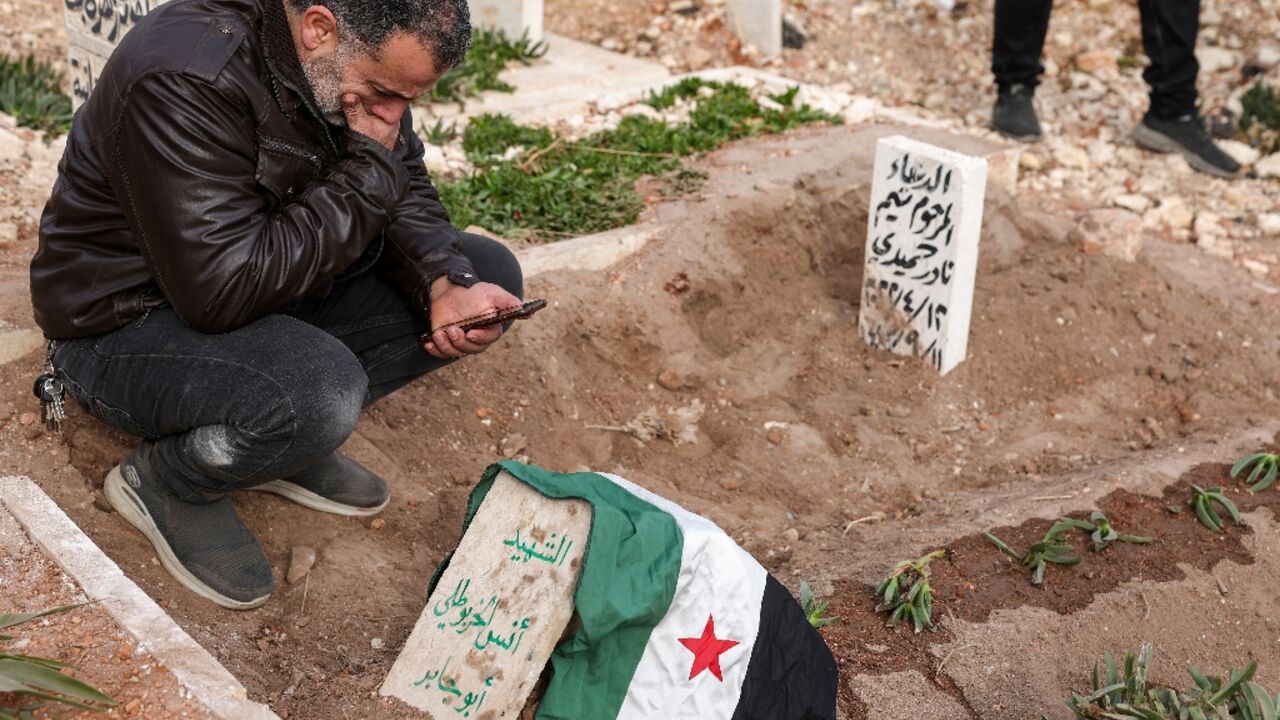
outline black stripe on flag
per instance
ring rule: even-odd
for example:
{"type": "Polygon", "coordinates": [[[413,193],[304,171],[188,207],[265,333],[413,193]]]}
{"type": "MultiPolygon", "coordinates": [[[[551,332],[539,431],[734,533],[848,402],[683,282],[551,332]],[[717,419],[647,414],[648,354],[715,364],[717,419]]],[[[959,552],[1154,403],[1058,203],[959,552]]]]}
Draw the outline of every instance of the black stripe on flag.
{"type": "Polygon", "coordinates": [[[831,652],[820,634],[810,626],[801,607],[786,588],[769,574],[764,589],[758,635],[752,652],[739,702],[731,720],[832,720],[836,717],[837,667],[831,652]]]}

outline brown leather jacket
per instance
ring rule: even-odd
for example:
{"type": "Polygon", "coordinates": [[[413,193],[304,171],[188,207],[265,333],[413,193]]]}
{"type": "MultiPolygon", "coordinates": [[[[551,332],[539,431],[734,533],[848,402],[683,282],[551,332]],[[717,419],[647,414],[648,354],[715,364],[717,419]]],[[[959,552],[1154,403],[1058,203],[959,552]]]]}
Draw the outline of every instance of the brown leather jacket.
{"type": "Polygon", "coordinates": [[[327,124],[316,109],[296,55],[281,0],[179,0],[160,6],[129,33],[105,67],[91,96],[75,117],[54,189],[41,220],[39,248],[30,268],[35,319],[49,338],[62,339],[108,333],[160,305],[170,305],[188,326],[207,333],[227,332],[307,297],[324,294],[336,276],[375,267],[426,313],[431,282],[444,274],[464,286],[475,282],[472,267],[458,249],[458,237],[424,169],[422,147],[406,111],[399,145],[394,153],[353,132],[327,124]]]}

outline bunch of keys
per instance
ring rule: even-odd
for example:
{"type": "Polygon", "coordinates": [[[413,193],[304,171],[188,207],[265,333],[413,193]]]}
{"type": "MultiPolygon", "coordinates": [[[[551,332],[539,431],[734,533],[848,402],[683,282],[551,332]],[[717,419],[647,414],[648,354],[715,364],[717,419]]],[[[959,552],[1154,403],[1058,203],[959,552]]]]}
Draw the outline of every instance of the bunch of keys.
{"type": "Polygon", "coordinates": [[[61,379],[55,374],[52,362],[52,353],[51,349],[46,358],[45,372],[36,379],[33,390],[34,395],[41,400],[43,418],[47,428],[55,432],[61,432],[62,423],[65,418],[65,408],[64,404],[65,386],[61,379]]]}

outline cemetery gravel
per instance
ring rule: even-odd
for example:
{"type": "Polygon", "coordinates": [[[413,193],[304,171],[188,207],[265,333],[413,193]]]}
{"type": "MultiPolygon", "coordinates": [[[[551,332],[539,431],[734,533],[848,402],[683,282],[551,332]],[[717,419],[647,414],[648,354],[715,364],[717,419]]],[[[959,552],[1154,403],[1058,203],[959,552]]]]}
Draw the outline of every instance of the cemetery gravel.
{"type": "MultiPolygon", "coordinates": [[[[620,473],[716,521],[792,588],[807,579],[845,621],[823,629],[842,666],[841,711],[846,718],[1067,718],[1065,695],[1087,689],[1087,670],[1104,650],[1119,654],[1156,641],[1161,680],[1177,682],[1186,661],[1217,673],[1256,657],[1262,684],[1279,687],[1275,489],[1246,508],[1246,525],[1214,538],[1185,514],[1160,522],[1158,551],[1121,548],[1078,569],[1051,568],[1044,589],[1024,588],[1025,575],[973,538],[989,528],[1021,547],[1057,515],[1105,507],[1118,520],[1156,510],[1187,483],[1231,485],[1223,464],[1274,441],[1280,361],[1280,304],[1274,291],[1277,237],[1253,233],[1259,215],[1276,208],[1277,181],[1256,178],[1228,186],[1112,141],[1133,108],[1111,109],[1101,95],[1094,106],[1109,117],[1095,136],[1062,119],[1069,144],[1113,146],[1114,157],[1083,170],[1058,160],[1057,144],[1036,148],[1016,200],[995,189],[987,197],[969,360],[943,379],[919,363],[868,350],[855,332],[872,149],[883,128],[819,128],[741,142],[698,161],[710,178],[697,194],[653,204],[641,220],[665,224],[652,246],[604,273],[560,273],[534,278],[528,292],[553,304],[485,356],[444,370],[371,407],[345,450],[390,480],[394,501],[381,518],[359,521],[309,512],[273,496],[247,494],[236,502],[277,570],[279,591],[261,610],[230,614],[175,587],[143,538],[107,510],[96,485],[133,443],[73,410],[63,437],[43,432],[29,388],[42,359],[30,351],[0,374],[0,471],[31,476],[180,624],[282,717],[313,719],[412,717],[373,695],[423,606],[426,580],[457,537],[467,494],[487,463],[506,455],[560,470],[589,468],[620,473]],[[1114,172],[1152,186],[1151,209],[1176,192],[1192,208],[1216,208],[1219,244],[1196,242],[1194,226],[1149,225],[1136,263],[1080,251],[1068,235],[1077,214],[1105,205],[1114,172]],[[940,547],[958,551],[938,568],[938,634],[888,633],[873,621],[870,585],[896,562],[940,547]],[[316,564],[294,584],[284,580],[292,548],[316,549],[316,564]]],[[[25,266],[35,248],[36,219],[58,157],[31,135],[0,122],[0,330],[32,327],[25,266]]],[[[980,37],[991,3],[969,3],[958,17],[933,13],[924,3],[865,2],[875,23],[904,17],[933,33],[964,21],[980,37]]],[[[828,70],[868,95],[927,97],[925,71],[856,73],[828,70]]],[[[1129,4],[1065,3],[1051,29],[1082,39],[1104,11],[1122,19],[1129,4]]],[[[936,111],[989,94],[983,66],[971,66],[936,111]]],[[[1258,48],[1267,20],[1237,26],[1241,60],[1258,48]]],[[[883,51],[902,54],[903,36],[887,34],[883,51]]],[[[551,2],[554,23],[567,3],[551,2]]]]}

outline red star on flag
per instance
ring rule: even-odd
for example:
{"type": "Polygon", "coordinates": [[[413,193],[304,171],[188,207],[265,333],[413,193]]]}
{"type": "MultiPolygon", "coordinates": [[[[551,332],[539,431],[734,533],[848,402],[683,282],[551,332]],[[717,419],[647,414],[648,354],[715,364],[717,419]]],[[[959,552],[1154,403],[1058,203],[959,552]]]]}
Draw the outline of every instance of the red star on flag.
{"type": "Polygon", "coordinates": [[[682,638],[678,641],[695,656],[689,677],[690,681],[703,671],[709,669],[716,679],[723,682],[722,672],[720,665],[720,655],[739,644],[738,641],[716,638],[715,633],[713,616],[709,616],[701,637],[693,638],[682,638]]]}

